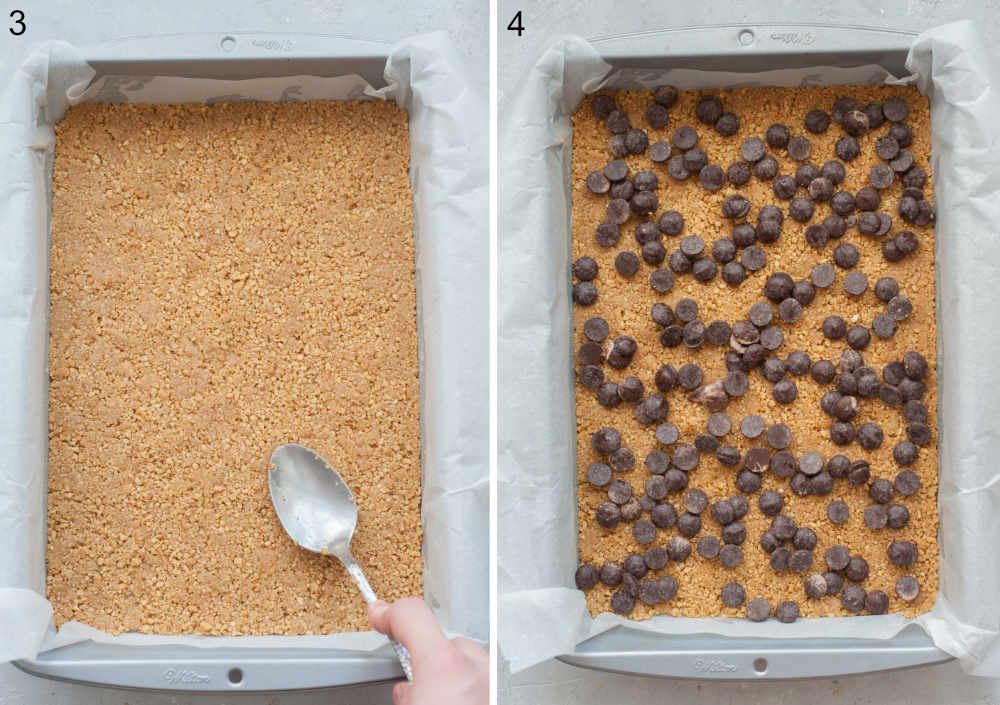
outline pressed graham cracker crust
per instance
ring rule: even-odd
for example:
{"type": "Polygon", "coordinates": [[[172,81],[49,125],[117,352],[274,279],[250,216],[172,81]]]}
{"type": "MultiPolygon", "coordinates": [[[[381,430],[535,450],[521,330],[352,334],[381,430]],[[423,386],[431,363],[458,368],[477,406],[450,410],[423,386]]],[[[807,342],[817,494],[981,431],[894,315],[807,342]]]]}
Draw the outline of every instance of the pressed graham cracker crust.
{"type": "MultiPolygon", "coordinates": [[[[721,529],[705,511],[688,560],[648,573],[653,577],[672,574],[680,584],[676,599],[651,607],[637,600],[630,617],[639,620],[663,613],[689,617],[745,616],[745,605],[730,609],[720,601],[720,590],[732,580],[746,587],[746,601],[763,596],[774,606],[785,600],[796,600],[804,617],[847,615],[838,595],[808,600],[803,590],[804,575],[828,570],[823,557],[828,546],[842,544],[868,560],[872,572],[862,587],[885,592],[890,598],[889,611],[912,616],[931,609],[938,583],[938,514],[937,399],[934,248],[934,229],[903,222],[896,211],[902,189],[899,178],[883,194],[880,208],[894,217],[890,235],[907,228],[921,239],[917,251],[896,264],[882,259],[882,239],[863,236],[854,228],[817,251],[803,239],[806,225],[788,218],[788,202],[775,198],[769,182],[752,176],[747,185],[710,192],[701,187],[696,173],[683,183],[669,177],[665,164],[653,164],[647,153],[625,157],[631,172],[651,168],[659,178],[659,208],[650,221],[666,210],[678,210],[686,219],[683,233],[661,238],[669,255],[686,235],[702,236],[707,254],[716,240],[730,235],[735,222],[721,217],[721,203],[729,194],[743,193],[753,204],[746,220],[754,224],[760,207],[776,203],[786,215],[778,242],[762,245],[768,263],[734,290],[717,277],[704,284],[690,274],[678,275],[671,291],[659,295],[649,285],[651,266],[643,262],[634,277],[624,278],[615,270],[614,258],[622,249],[641,254],[632,232],[641,219],[633,215],[621,228],[621,241],[609,249],[594,241],[594,230],[604,219],[608,196],[593,195],[585,185],[586,176],[614,159],[606,146],[611,133],[591,112],[589,97],[573,117],[573,259],[587,255],[598,261],[598,301],[592,306],[574,306],[575,347],[587,341],[582,326],[589,317],[602,316],[610,325],[609,341],[620,335],[634,336],[639,348],[629,367],[617,371],[604,364],[605,378],[616,382],[630,374],[643,380],[647,394],[656,391],[653,376],[660,365],[694,362],[704,369],[706,383],[725,378],[725,348],[706,343],[696,350],[663,347],[649,310],[657,300],[673,305],[684,296],[698,301],[702,322],[742,320],[751,304],[764,299],[762,288],[769,274],[786,270],[795,280],[808,278],[816,263],[833,263],[832,251],[840,241],[855,244],[861,255],[855,270],[836,269],[834,286],[819,290],[796,324],[773,321],[784,331],[784,345],[773,354],[783,359],[796,348],[836,363],[848,344],[823,338],[821,323],[831,313],[866,326],[886,308],[871,291],[878,277],[893,276],[913,305],[913,313],[888,341],[874,337],[862,356],[881,375],[882,366],[912,349],[921,352],[929,363],[924,400],[934,437],[911,468],[920,476],[921,488],[914,496],[894,498],[908,507],[912,518],[904,529],[871,531],[863,522],[863,510],[871,503],[866,486],[852,487],[837,479],[831,495],[799,497],[790,491],[787,480],[765,472],[762,490],[779,490],[786,502],[782,511],[819,534],[812,569],[805,574],[774,572],[757,540],[772,521],[757,508],[758,493],[750,496],[742,563],[731,569],[699,556],[693,546],[706,533],[721,537],[721,529]],[[916,542],[920,555],[915,565],[901,569],[887,559],[886,546],[894,539],[916,542]],[[916,576],[922,588],[917,599],[907,604],[895,596],[894,584],[901,575],[916,576]],[[863,271],[869,278],[869,290],[858,298],[842,291],[847,271],[863,271]],[[842,498],[852,511],[846,524],[835,525],[825,517],[828,502],[842,498]]],[[[650,144],[667,139],[680,125],[694,126],[709,160],[724,169],[739,158],[740,144],[751,135],[763,138],[768,125],[781,122],[813,143],[810,162],[818,167],[835,156],[834,143],[845,132],[834,122],[824,134],[807,133],[802,119],[813,107],[829,111],[836,98],[850,95],[862,106],[898,95],[908,101],[914,163],[927,170],[926,195],[934,193],[930,164],[930,122],[928,101],[910,86],[840,86],[790,88],[743,88],[730,91],[681,91],[666,128],[652,129],[643,116],[653,102],[652,91],[611,92],[619,108],[627,112],[633,126],[648,131],[650,144]],[[741,124],[738,134],[725,138],[696,119],[694,109],[700,96],[718,94],[725,110],[738,114],[741,124]]],[[[750,442],[739,433],[739,422],[747,414],[760,414],[768,425],[785,422],[795,434],[789,450],[797,457],[808,451],[869,461],[872,477],[893,479],[900,469],[892,459],[892,448],[906,437],[902,413],[878,399],[863,399],[855,424],[876,421],[886,433],[881,448],[868,452],[855,443],[842,448],[829,441],[830,418],[819,409],[819,397],[833,385],[819,386],[808,374],[795,378],[799,398],[788,406],[774,402],[770,385],[757,370],[749,372],[750,390],[726,407],[734,429],[720,441],[745,451],[752,446],[767,446],[763,436],[750,442]]],[[[604,488],[593,487],[586,481],[586,467],[602,459],[591,447],[591,433],[605,426],[615,427],[637,458],[633,470],[613,475],[629,481],[638,497],[649,474],[642,461],[657,446],[653,426],[641,426],[633,417],[633,403],[607,410],[598,403],[595,390],[576,384],[578,445],[579,561],[598,566],[665,543],[678,529],[659,530],[654,543],[640,546],[632,537],[630,521],[605,530],[594,519],[597,505],[608,499],[604,488]]],[[[712,454],[701,453],[698,467],[689,474],[689,488],[703,488],[712,502],[738,494],[734,481],[737,469],[724,467],[712,454]]],[[[711,413],[676,390],[667,395],[671,408],[665,420],[679,426],[682,442],[692,443],[711,413]]],[[[861,155],[847,165],[847,179],[834,189],[855,192],[868,184],[869,169],[880,162],[873,145],[889,124],[860,136],[861,155]]],[[[610,611],[611,588],[599,583],[585,594],[592,615],[610,611]]],[[[779,174],[793,174],[799,165],[782,149],[766,150],[780,162],[779,174]]],[[[816,204],[812,224],[832,213],[829,202],[816,204]]],[[[682,491],[665,498],[682,512],[682,491]]]]}
{"type": "Polygon", "coordinates": [[[47,589],[58,625],[74,619],[106,631],[217,635],[326,633],[367,629],[364,601],[337,560],[300,549],[286,536],[272,508],[267,487],[268,458],[277,445],[293,441],[312,447],[341,472],[359,504],[359,523],[351,547],[379,597],[390,600],[422,590],[420,453],[414,264],[407,114],[389,102],[369,101],[198,105],[79,104],[56,127],[52,236],[47,589]]]}

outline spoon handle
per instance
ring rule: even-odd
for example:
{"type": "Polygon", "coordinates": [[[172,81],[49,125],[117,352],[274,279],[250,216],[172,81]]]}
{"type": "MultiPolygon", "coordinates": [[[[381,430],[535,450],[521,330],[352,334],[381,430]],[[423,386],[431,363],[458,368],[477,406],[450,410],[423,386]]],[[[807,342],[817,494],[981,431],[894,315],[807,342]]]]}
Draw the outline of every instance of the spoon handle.
{"type": "MultiPolygon", "coordinates": [[[[349,552],[347,556],[339,556],[348,572],[354,579],[363,597],[367,603],[375,602],[377,598],[362,570],[349,552]]],[[[405,647],[395,639],[390,638],[391,643],[408,681],[412,681],[413,677],[410,656],[405,647]]]]}

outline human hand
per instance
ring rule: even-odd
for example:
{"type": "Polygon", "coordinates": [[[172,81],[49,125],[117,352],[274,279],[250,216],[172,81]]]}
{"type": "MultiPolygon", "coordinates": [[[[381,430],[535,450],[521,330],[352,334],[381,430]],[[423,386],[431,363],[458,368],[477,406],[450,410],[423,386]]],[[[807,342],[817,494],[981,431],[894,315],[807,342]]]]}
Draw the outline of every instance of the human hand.
{"type": "Polygon", "coordinates": [[[372,628],[401,642],[410,653],[414,681],[397,683],[393,691],[395,705],[486,705],[489,701],[489,657],[479,645],[463,637],[448,639],[441,630],[432,612],[423,600],[411,597],[402,599],[391,604],[381,601],[372,602],[368,607],[368,619],[372,628]]]}

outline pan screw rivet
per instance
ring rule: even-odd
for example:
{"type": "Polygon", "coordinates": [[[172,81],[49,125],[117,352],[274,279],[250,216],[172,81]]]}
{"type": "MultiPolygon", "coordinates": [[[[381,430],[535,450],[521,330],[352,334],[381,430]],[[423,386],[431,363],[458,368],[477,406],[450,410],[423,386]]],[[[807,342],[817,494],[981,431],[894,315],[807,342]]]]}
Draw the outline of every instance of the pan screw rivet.
{"type": "Polygon", "coordinates": [[[747,29],[740,32],[738,38],[740,45],[744,46],[744,47],[752,45],[755,39],[753,31],[747,29]]]}
{"type": "Polygon", "coordinates": [[[220,46],[223,51],[230,52],[234,50],[236,46],[236,39],[231,36],[226,36],[221,39],[220,46]]]}

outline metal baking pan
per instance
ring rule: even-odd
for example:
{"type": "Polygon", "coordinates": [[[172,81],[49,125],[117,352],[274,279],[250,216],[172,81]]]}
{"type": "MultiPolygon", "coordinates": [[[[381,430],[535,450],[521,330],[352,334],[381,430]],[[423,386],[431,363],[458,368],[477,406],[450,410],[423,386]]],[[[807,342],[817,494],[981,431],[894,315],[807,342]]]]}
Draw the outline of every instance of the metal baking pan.
{"type": "MultiPolygon", "coordinates": [[[[206,692],[289,691],[354,685],[401,679],[404,674],[390,646],[372,652],[336,649],[133,646],[104,644],[87,641],[44,652],[36,658],[13,661],[14,665],[31,675],[92,685],[167,691],[206,692]]],[[[80,50],[99,77],[108,75],[163,76],[234,79],[300,75],[332,76],[359,74],[377,89],[387,85],[383,75],[391,43],[338,36],[234,33],[230,34],[192,34],[126,39],[80,50]]]]}
{"type": "MultiPolygon", "coordinates": [[[[891,640],[845,639],[789,639],[735,638],[709,634],[667,636],[621,626],[580,643],[574,651],[556,657],[561,661],[579,667],[639,675],[682,678],[745,680],[827,677],[927,665],[949,660],[953,657],[935,647],[929,636],[917,626],[910,626],[891,640]]],[[[588,40],[615,69],[676,68],[741,72],[761,72],[774,69],[819,66],[852,67],[875,64],[897,75],[905,75],[905,59],[916,33],[852,26],[770,24],[766,25],[718,25],[600,37],[588,40]]]]}

